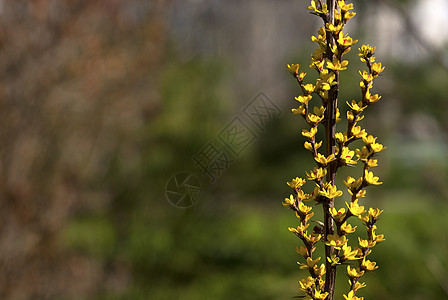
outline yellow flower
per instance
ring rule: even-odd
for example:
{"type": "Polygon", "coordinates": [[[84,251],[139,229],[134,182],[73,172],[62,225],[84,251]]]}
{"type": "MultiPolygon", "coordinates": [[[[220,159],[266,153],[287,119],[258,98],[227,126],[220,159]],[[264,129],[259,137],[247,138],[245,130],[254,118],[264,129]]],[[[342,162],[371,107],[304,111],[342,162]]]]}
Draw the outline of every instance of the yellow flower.
{"type": "Polygon", "coordinates": [[[340,144],[346,143],[348,141],[346,133],[341,133],[339,132],[335,134],[336,141],[340,144]]]}
{"type": "Polygon", "coordinates": [[[331,263],[332,267],[334,265],[339,265],[340,263],[340,259],[341,261],[340,257],[336,256],[335,254],[331,254],[331,256],[326,258],[328,259],[327,260],[331,263]]]}
{"type": "Polygon", "coordinates": [[[344,193],[342,191],[338,190],[337,189],[336,185],[332,185],[331,183],[326,183],[320,190],[318,193],[319,196],[325,197],[329,199],[332,199],[340,196],[344,193]]]}
{"type": "Polygon", "coordinates": [[[329,47],[332,53],[335,53],[333,54],[338,55],[338,50],[337,45],[329,45],[329,47]]]}
{"type": "Polygon", "coordinates": [[[303,236],[305,231],[305,234],[306,234],[305,230],[306,230],[309,225],[310,224],[302,225],[304,224],[300,224],[297,228],[288,227],[288,229],[289,231],[294,233],[298,236],[303,236]]]}
{"type": "Polygon", "coordinates": [[[342,30],[339,34],[337,41],[341,46],[345,47],[349,47],[356,43],[359,40],[353,40],[352,38],[347,35],[344,36],[342,30]]]}
{"type": "Polygon", "coordinates": [[[309,130],[311,131],[304,130],[306,129],[302,130],[302,135],[307,138],[310,139],[312,139],[315,135],[317,132],[318,131],[316,127],[314,127],[309,130]]]}
{"type": "Polygon", "coordinates": [[[370,249],[366,249],[360,248],[356,246],[354,247],[354,251],[357,251],[357,256],[358,258],[362,258],[370,254],[371,252],[371,250],[370,249]]]}
{"type": "Polygon", "coordinates": [[[293,196],[294,195],[290,195],[290,198],[285,198],[284,202],[282,203],[284,207],[290,208],[295,206],[295,200],[293,196]]]}
{"type": "Polygon", "coordinates": [[[341,226],[341,230],[343,234],[347,234],[355,232],[357,226],[354,227],[353,228],[351,224],[347,224],[347,222],[344,222],[343,226],[342,224],[341,226]]]}
{"type": "Polygon", "coordinates": [[[308,276],[308,277],[299,281],[299,283],[301,290],[306,292],[306,291],[314,285],[315,281],[311,276],[308,276]]]}
{"type": "Polygon", "coordinates": [[[321,59],[323,60],[315,60],[313,58],[309,67],[312,69],[315,69],[321,71],[323,70],[323,65],[324,67],[325,60],[321,59]]]}
{"type": "Polygon", "coordinates": [[[359,216],[359,220],[360,218],[366,225],[366,227],[369,222],[369,216],[368,214],[366,215],[359,216]]]}
{"type": "Polygon", "coordinates": [[[360,127],[362,126],[353,126],[351,130],[351,134],[355,137],[357,138],[361,138],[365,136],[366,135],[367,135],[366,131],[365,130],[360,127]]]}
{"type": "Polygon", "coordinates": [[[313,84],[307,84],[303,86],[303,87],[307,94],[311,94],[313,91],[314,93],[315,87],[313,84]]]}
{"type": "Polygon", "coordinates": [[[312,41],[317,42],[320,44],[326,44],[326,31],[324,27],[320,27],[317,33],[318,33],[318,37],[317,38],[313,36],[311,37],[312,41]]]}
{"type": "Polygon", "coordinates": [[[298,205],[299,213],[304,216],[308,214],[312,209],[312,207],[307,206],[302,202],[301,201],[298,205]]]}
{"type": "Polygon", "coordinates": [[[363,161],[367,160],[372,153],[372,152],[368,150],[366,146],[363,146],[361,150],[359,149],[357,149],[355,150],[357,157],[363,161]]]}
{"type": "Polygon", "coordinates": [[[328,292],[322,292],[319,290],[315,290],[314,297],[314,299],[318,299],[322,300],[326,299],[329,294],[328,292]]]}
{"type": "Polygon", "coordinates": [[[347,180],[344,181],[344,183],[349,189],[350,194],[351,194],[362,185],[363,179],[362,177],[356,180],[350,176],[349,177],[348,175],[347,180]]]}
{"type": "Polygon", "coordinates": [[[376,266],[376,262],[372,262],[369,260],[367,260],[364,258],[361,265],[362,268],[367,271],[372,271],[378,268],[378,266],[376,266]]]}
{"type": "Polygon", "coordinates": [[[318,2],[316,0],[312,0],[311,2],[311,6],[307,7],[307,9],[312,10],[313,10],[313,13],[318,15],[320,14],[324,14],[328,13],[328,9],[327,4],[322,4],[322,8],[320,10],[319,7],[318,2]]]}
{"type": "Polygon", "coordinates": [[[360,198],[365,197],[366,191],[367,190],[360,190],[355,196],[356,199],[360,198]]]}
{"type": "Polygon", "coordinates": [[[324,116],[324,113],[326,109],[324,106],[320,106],[320,107],[315,106],[314,108],[313,106],[313,111],[315,115],[320,116],[324,116]]]}
{"type": "Polygon", "coordinates": [[[313,268],[313,270],[316,276],[319,277],[320,277],[325,274],[326,271],[325,266],[326,265],[322,264],[318,267],[316,264],[313,268]]]}
{"type": "Polygon", "coordinates": [[[312,0],[311,3],[312,4],[308,7],[306,8],[312,10],[317,10],[318,8],[318,2],[316,0],[312,0]]]}
{"type": "Polygon", "coordinates": [[[378,176],[374,176],[373,172],[371,172],[367,170],[365,170],[364,175],[364,180],[367,184],[372,185],[381,185],[382,183],[383,182],[379,182],[379,178],[378,176]]]}
{"type": "Polygon", "coordinates": [[[346,201],[346,204],[348,208],[352,215],[357,216],[358,216],[365,212],[364,207],[365,206],[359,206],[357,198],[356,200],[352,202],[349,205],[346,201]]]}
{"type": "Polygon", "coordinates": [[[372,135],[367,135],[369,136],[366,136],[362,138],[365,144],[371,145],[371,144],[375,143],[377,138],[372,135]]]}
{"type": "Polygon", "coordinates": [[[337,211],[334,207],[330,209],[330,213],[335,221],[339,223],[344,219],[346,215],[345,208],[342,208],[338,210],[337,211]]]}
{"type": "Polygon", "coordinates": [[[299,75],[299,81],[302,82],[307,73],[305,72],[301,72],[299,75]]]}
{"type": "Polygon", "coordinates": [[[312,144],[309,142],[304,142],[304,148],[312,152],[313,150],[312,144]]]}
{"type": "Polygon", "coordinates": [[[376,244],[376,242],[374,241],[365,240],[359,237],[358,236],[359,246],[360,244],[361,248],[366,249],[373,248],[376,244]]]}
{"type": "Polygon", "coordinates": [[[314,235],[316,234],[309,234],[305,232],[303,235],[303,236],[306,240],[306,241],[312,245],[313,245],[319,241],[321,239],[322,235],[320,234],[314,235]]]}
{"type": "MultiPolygon", "coordinates": [[[[372,232],[372,240],[376,242],[377,243],[381,243],[379,242],[385,241],[384,234],[376,235],[373,229],[372,232]]],[[[374,224],[374,228],[376,229],[376,227],[374,224]]]]}
{"type": "Polygon", "coordinates": [[[335,160],[334,154],[332,154],[327,157],[319,153],[318,154],[316,158],[315,156],[315,159],[319,164],[323,166],[327,166],[328,164],[329,163],[335,160]]]}
{"type": "Polygon", "coordinates": [[[366,273],[358,268],[352,268],[349,266],[347,266],[347,272],[349,277],[353,279],[357,279],[366,273]]]}
{"type": "Polygon", "coordinates": [[[316,86],[316,90],[321,91],[327,91],[331,89],[331,85],[328,83],[320,79],[317,79],[316,86]]]}
{"type": "Polygon", "coordinates": [[[343,24],[341,23],[335,26],[334,24],[330,23],[326,23],[326,30],[333,33],[338,34],[339,34],[339,31],[340,33],[343,27],[343,24]]]}
{"type": "Polygon", "coordinates": [[[344,22],[346,22],[355,16],[357,14],[354,12],[346,12],[344,15],[344,22]]]}
{"type": "Polygon", "coordinates": [[[343,294],[344,300],[362,300],[365,298],[361,297],[358,297],[354,295],[354,291],[352,290],[348,293],[347,297],[345,294],[343,294]]]}
{"type": "Polygon", "coordinates": [[[374,221],[371,223],[375,223],[380,214],[384,211],[377,208],[373,209],[374,208],[369,208],[368,214],[371,221],[374,221]]]}
{"type": "Polygon", "coordinates": [[[346,236],[340,236],[336,234],[331,234],[327,235],[327,242],[324,243],[328,246],[332,246],[336,249],[341,249],[341,247],[347,243],[347,239],[346,236]]]}
{"type": "Polygon", "coordinates": [[[292,188],[295,189],[297,189],[303,186],[306,182],[306,180],[298,177],[294,178],[296,179],[293,179],[289,182],[286,183],[292,188]]]}
{"type": "Polygon", "coordinates": [[[341,251],[342,256],[341,256],[343,261],[350,260],[354,260],[358,259],[357,256],[357,251],[355,250],[352,251],[352,248],[346,244],[342,246],[341,251]]]}
{"type": "Polygon", "coordinates": [[[345,165],[352,165],[357,163],[357,161],[355,161],[352,159],[355,153],[355,152],[351,150],[347,147],[343,147],[342,150],[340,158],[342,163],[345,165]]]}
{"type": "Polygon", "coordinates": [[[308,181],[309,180],[320,180],[327,174],[327,170],[322,168],[317,168],[316,166],[313,170],[308,173],[307,171],[306,173],[308,181]]]}
{"type": "Polygon", "coordinates": [[[386,149],[382,144],[376,143],[371,144],[370,146],[374,153],[377,153],[383,151],[385,149],[386,149]]]}
{"type": "Polygon", "coordinates": [[[364,283],[362,283],[358,281],[358,282],[355,283],[355,286],[353,290],[356,291],[360,289],[365,287],[367,285],[364,283]]]}
{"type": "Polygon", "coordinates": [[[320,74],[320,79],[327,83],[331,85],[333,84],[336,76],[334,73],[330,72],[326,69],[327,70],[323,70],[320,74]]]}
{"type": "Polygon", "coordinates": [[[305,247],[301,245],[300,247],[296,247],[296,252],[302,256],[304,257],[308,257],[309,256],[308,249],[305,247]]]}
{"type": "MultiPolygon", "coordinates": [[[[347,112],[347,118],[349,122],[353,122],[354,121],[354,117],[355,117],[353,113],[354,112],[350,110],[348,111],[347,112]]],[[[362,115],[358,116],[356,121],[361,121],[364,117],[365,116],[360,116],[362,115]]]]}
{"type": "Polygon", "coordinates": [[[377,95],[379,94],[372,95],[371,96],[369,91],[367,91],[366,94],[366,98],[369,102],[370,103],[374,103],[381,99],[381,96],[377,95]]]}
{"type": "Polygon", "coordinates": [[[341,23],[342,19],[342,13],[340,11],[336,10],[335,11],[334,16],[336,25],[337,23],[341,23]]]}
{"type": "Polygon", "coordinates": [[[362,57],[366,57],[368,58],[372,56],[373,55],[376,48],[369,45],[362,45],[359,49],[360,54],[359,52],[358,56],[362,57]]]}
{"type": "Polygon", "coordinates": [[[305,115],[306,110],[305,109],[303,105],[302,104],[299,108],[295,109],[293,109],[291,110],[293,114],[305,115]]]}
{"type": "Polygon", "coordinates": [[[300,64],[287,64],[287,70],[293,74],[296,75],[298,74],[298,71],[300,67],[300,64]]]}
{"type": "Polygon", "coordinates": [[[341,63],[338,59],[334,59],[333,62],[328,61],[327,64],[327,68],[335,71],[339,71],[346,70],[347,68],[348,62],[347,60],[343,60],[341,63]]]}
{"type": "Polygon", "coordinates": [[[341,113],[340,115],[340,111],[338,107],[336,110],[336,122],[340,122],[342,119],[340,117],[341,113]]]}
{"type": "Polygon", "coordinates": [[[301,96],[295,97],[296,100],[303,104],[307,104],[312,98],[312,95],[309,95],[305,96],[301,96]]]}
{"type": "Polygon", "coordinates": [[[371,67],[372,73],[375,75],[377,75],[381,73],[386,68],[381,66],[383,65],[380,63],[373,63],[371,67]]]}
{"type": "Polygon", "coordinates": [[[315,114],[308,114],[308,120],[315,125],[318,125],[324,118],[324,116],[319,116],[315,114]]]}
{"type": "Polygon", "coordinates": [[[339,0],[338,3],[338,4],[341,9],[341,10],[345,12],[350,10],[353,9],[353,4],[351,3],[349,4],[345,4],[345,0],[339,0]]]}
{"type": "Polygon", "coordinates": [[[378,166],[378,160],[376,159],[369,159],[367,162],[367,167],[369,168],[378,166]]]}
{"type": "MultiPolygon", "coordinates": [[[[320,48],[318,48],[311,54],[312,60],[317,62],[317,61],[319,62],[323,60],[326,54],[326,52],[324,49],[320,48]]],[[[326,41],[325,38],[325,37],[319,35],[316,39],[313,35],[312,40],[320,44],[324,43],[326,41]]]]}
{"type": "Polygon", "coordinates": [[[364,110],[367,106],[362,106],[362,102],[357,103],[355,100],[352,100],[350,104],[348,101],[346,102],[349,107],[356,113],[358,114],[364,110]]]}
{"type": "Polygon", "coordinates": [[[319,182],[315,182],[317,183],[316,186],[313,191],[311,195],[312,196],[312,200],[317,201],[319,197],[320,187],[319,182]]]}
{"type": "Polygon", "coordinates": [[[359,72],[365,82],[369,83],[369,82],[373,81],[374,78],[373,78],[372,74],[369,73],[365,70],[361,71],[363,72],[359,71],[359,72]]]}
{"type": "Polygon", "coordinates": [[[300,200],[303,201],[309,200],[307,199],[311,196],[310,195],[303,192],[303,190],[299,190],[298,189],[296,197],[300,200]]]}
{"type": "Polygon", "coordinates": [[[312,258],[308,257],[307,256],[306,263],[303,264],[299,262],[296,262],[300,265],[300,269],[312,269],[321,258],[319,257],[314,260],[312,258]]]}
{"type": "MultiPolygon", "coordinates": [[[[375,62],[376,58],[373,56],[372,55],[369,59],[371,64],[372,63],[375,62]]],[[[360,60],[364,62],[366,62],[366,59],[362,58],[360,60]]]]}
{"type": "MultiPolygon", "coordinates": [[[[324,100],[328,100],[328,91],[321,91],[319,94],[322,99],[324,100]]],[[[337,121],[338,123],[338,120],[337,121]]]]}
{"type": "MultiPolygon", "coordinates": [[[[304,145],[305,149],[309,150],[309,151],[313,152],[313,148],[311,143],[309,142],[305,142],[304,145]]],[[[315,148],[316,150],[320,148],[322,144],[322,140],[321,142],[319,142],[315,144],[315,148]]]]}
{"type": "Polygon", "coordinates": [[[314,215],[314,213],[313,212],[309,212],[304,218],[303,220],[303,216],[300,216],[300,214],[296,212],[297,219],[298,218],[302,220],[300,221],[304,221],[306,224],[314,215]]]}

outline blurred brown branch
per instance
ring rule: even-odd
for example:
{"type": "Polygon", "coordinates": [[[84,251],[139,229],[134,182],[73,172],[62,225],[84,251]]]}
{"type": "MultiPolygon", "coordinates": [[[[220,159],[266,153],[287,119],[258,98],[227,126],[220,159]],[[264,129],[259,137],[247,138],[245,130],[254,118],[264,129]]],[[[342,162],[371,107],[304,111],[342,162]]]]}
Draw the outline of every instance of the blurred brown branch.
{"type": "Polygon", "coordinates": [[[154,76],[164,55],[165,35],[164,13],[169,1],[106,1],[37,0],[33,1],[2,1],[0,24],[0,261],[2,268],[0,279],[0,299],[49,299],[56,296],[74,296],[78,298],[104,288],[111,275],[106,272],[101,262],[75,253],[68,253],[61,242],[61,231],[76,211],[105,204],[113,200],[102,180],[109,166],[112,155],[123,151],[138,152],[135,130],[147,121],[157,108],[159,100],[156,90],[157,81],[154,76]]]}

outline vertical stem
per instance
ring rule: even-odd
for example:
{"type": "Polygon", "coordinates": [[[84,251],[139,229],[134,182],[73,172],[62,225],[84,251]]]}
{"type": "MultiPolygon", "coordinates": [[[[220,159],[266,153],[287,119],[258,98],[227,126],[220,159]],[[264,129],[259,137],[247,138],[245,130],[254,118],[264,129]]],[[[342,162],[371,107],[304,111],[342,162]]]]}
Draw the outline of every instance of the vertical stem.
{"type": "MultiPolygon", "coordinates": [[[[328,96],[328,101],[326,110],[327,114],[326,133],[327,156],[335,153],[336,114],[338,98],[339,82],[339,71],[335,72],[337,84],[330,89],[328,96]]],[[[333,300],[333,296],[335,287],[336,269],[336,265],[332,266],[330,262],[326,259],[326,268],[325,291],[329,293],[326,299],[329,300],[333,300]]],[[[327,239],[327,235],[334,234],[334,223],[329,211],[334,205],[334,198],[329,201],[330,202],[323,205],[324,215],[324,238],[327,239]]],[[[328,165],[326,180],[334,185],[336,176],[336,161],[334,161],[328,165]]],[[[336,5],[336,0],[327,0],[327,4],[329,12],[329,17],[328,22],[333,24],[335,23],[334,16],[336,5]]],[[[333,35],[328,32],[327,37],[327,45],[335,45],[335,40],[333,35]]],[[[325,253],[327,258],[331,256],[334,252],[334,248],[329,246],[325,246],[325,253]]],[[[332,61],[334,57],[329,47],[327,47],[327,59],[332,61]]]]}

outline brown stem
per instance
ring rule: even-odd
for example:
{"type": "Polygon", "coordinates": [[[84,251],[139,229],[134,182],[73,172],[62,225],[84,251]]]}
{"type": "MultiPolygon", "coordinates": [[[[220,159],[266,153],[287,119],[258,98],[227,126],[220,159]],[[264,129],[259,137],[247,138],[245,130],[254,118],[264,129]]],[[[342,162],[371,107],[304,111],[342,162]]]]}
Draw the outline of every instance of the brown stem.
{"type": "MultiPolygon", "coordinates": [[[[336,72],[336,79],[337,84],[332,87],[329,92],[326,112],[327,112],[326,132],[327,152],[327,156],[335,153],[336,114],[339,85],[339,72],[336,72]]],[[[332,266],[330,262],[326,259],[326,268],[325,291],[329,293],[326,299],[329,300],[333,300],[333,296],[335,287],[336,269],[336,265],[332,266]]],[[[334,223],[330,212],[330,208],[334,207],[334,199],[329,199],[331,200],[323,205],[324,215],[324,239],[326,240],[328,234],[334,234],[334,223]]],[[[334,160],[328,167],[326,181],[335,184],[336,170],[337,166],[334,160]]],[[[328,22],[335,24],[334,13],[336,6],[336,0],[327,0],[327,4],[329,12],[329,17],[328,22]]],[[[335,45],[335,41],[333,34],[327,33],[327,45],[335,45]]],[[[329,246],[325,246],[325,251],[326,257],[330,257],[333,252],[334,254],[334,248],[329,246]]],[[[333,55],[329,46],[327,47],[327,59],[331,61],[333,60],[333,55]]]]}

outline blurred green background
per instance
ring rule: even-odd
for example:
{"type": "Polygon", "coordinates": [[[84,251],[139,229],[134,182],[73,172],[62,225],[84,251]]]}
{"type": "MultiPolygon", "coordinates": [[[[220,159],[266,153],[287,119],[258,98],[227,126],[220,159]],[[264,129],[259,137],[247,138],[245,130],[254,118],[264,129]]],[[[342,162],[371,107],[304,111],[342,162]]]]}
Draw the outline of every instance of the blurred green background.
{"type": "MultiPolygon", "coordinates": [[[[84,300],[139,299],[289,299],[299,294],[297,281],[306,275],[296,264],[298,240],[286,228],[298,224],[294,215],[280,204],[291,192],[285,182],[314,166],[311,157],[303,148],[303,120],[291,114],[299,88],[284,66],[288,63],[300,63],[305,69],[315,45],[310,40],[320,26],[319,20],[305,11],[308,1],[288,0],[165,0],[32,0],[0,0],[0,298],[5,300],[38,299],[84,300]],[[213,155],[216,163],[208,175],[198,166],[213,155]],[[235,136],[242,128],[248,130],[241,136],[235,136]]],[[[373,89],[384,97],[368,110],[363,126],[387,146],[376,172],[385,184],[368,190],[365,205],[385,209],[377,230],[388,240],[375,248],[370,259],[378,261],[379,270],[364,277],[368,287],[358,293],[366,299],[448,299],[448,194],[447,190],[448,170],[448,32],[448,0],[428,1],[353,1],[357,15],[345,30],[360,42],[377,46],[377,57],[387,68],[373,89]]],[[[347,56],[352,61],[342,78],[341,103],[359,97],[359,64],[354,50],[347,56]]],[[[347,277],[340,271],[338,293],[347,292],[347,277]]]]}

